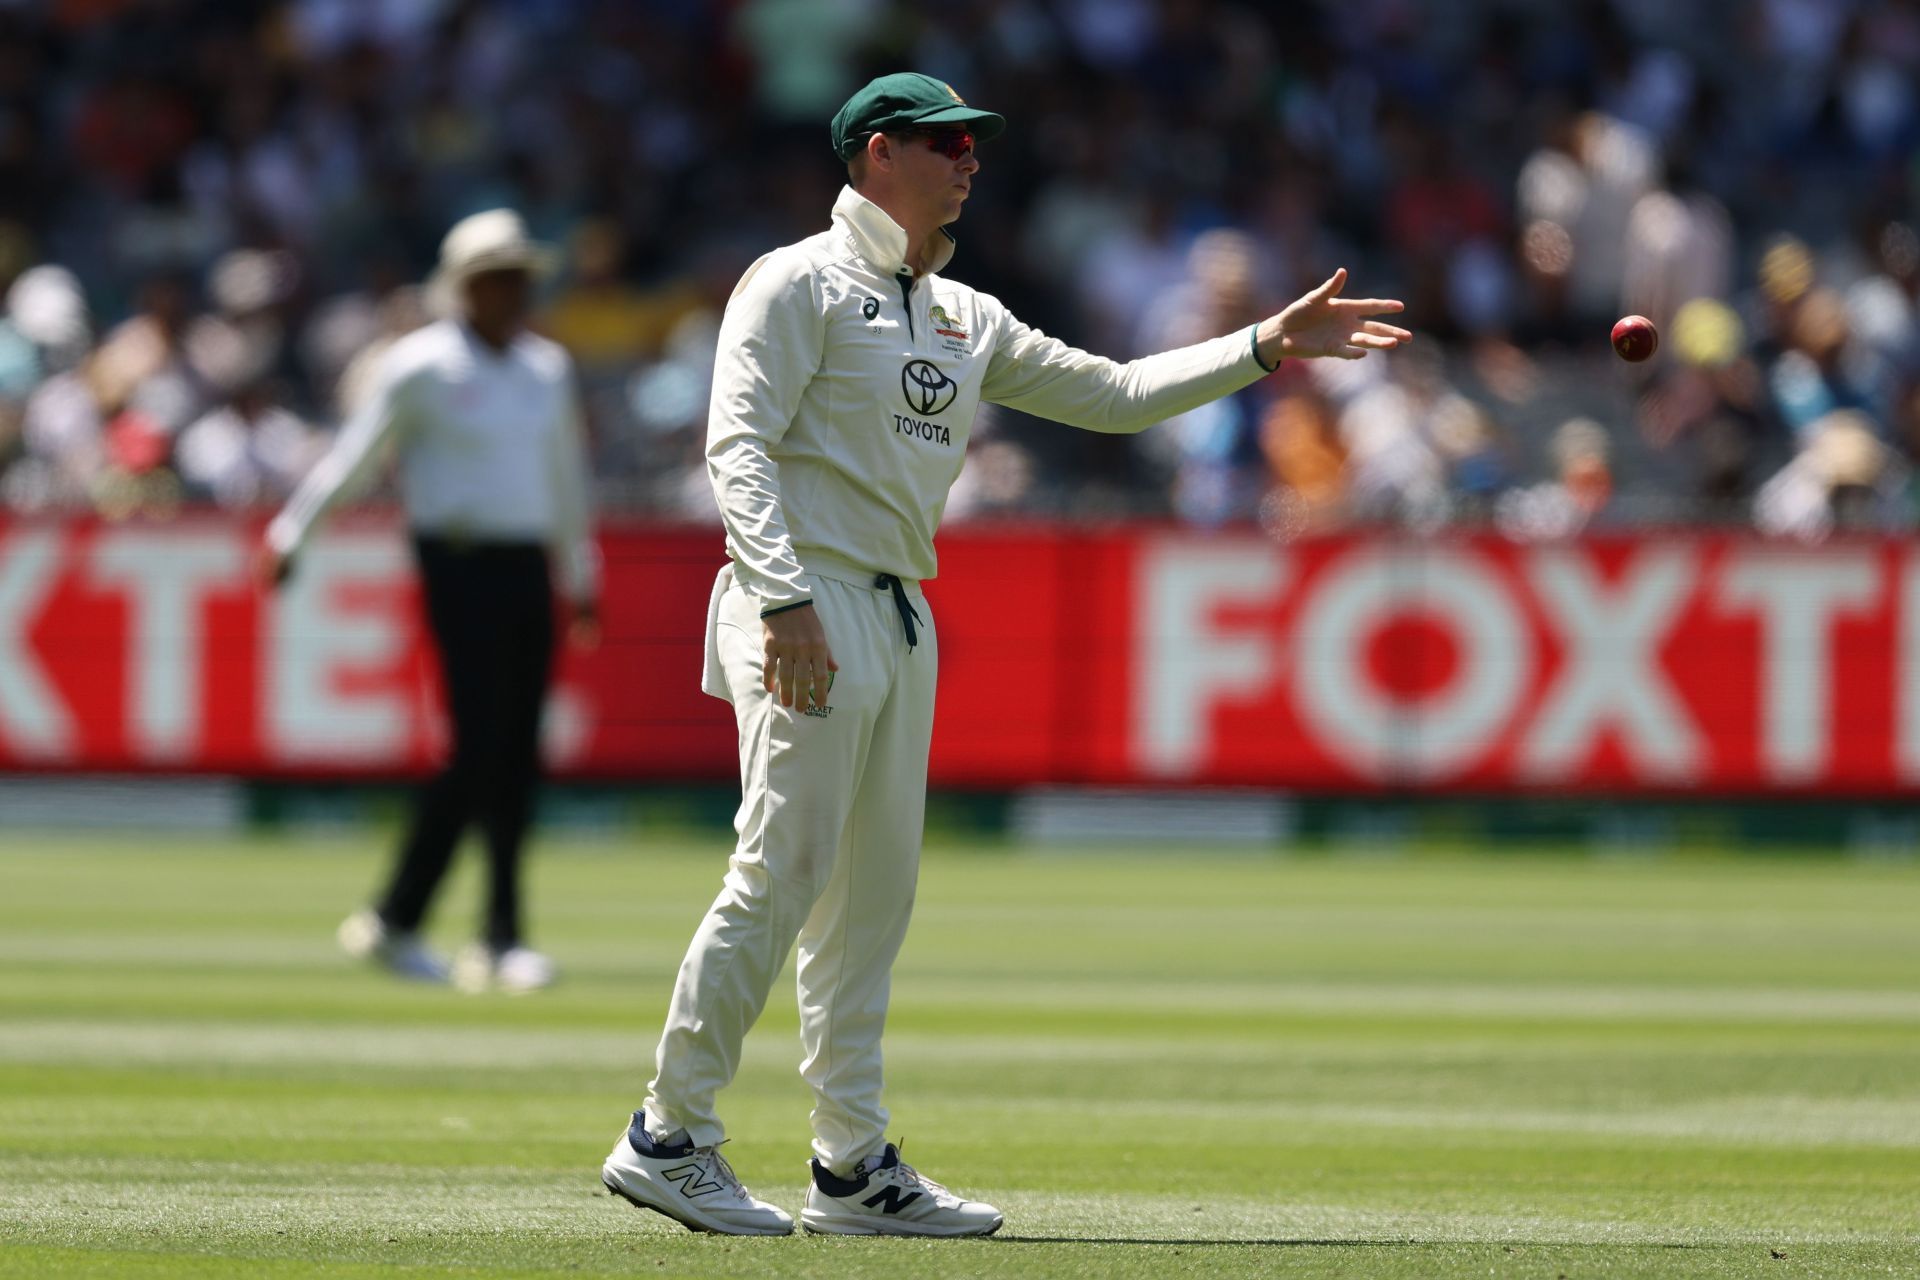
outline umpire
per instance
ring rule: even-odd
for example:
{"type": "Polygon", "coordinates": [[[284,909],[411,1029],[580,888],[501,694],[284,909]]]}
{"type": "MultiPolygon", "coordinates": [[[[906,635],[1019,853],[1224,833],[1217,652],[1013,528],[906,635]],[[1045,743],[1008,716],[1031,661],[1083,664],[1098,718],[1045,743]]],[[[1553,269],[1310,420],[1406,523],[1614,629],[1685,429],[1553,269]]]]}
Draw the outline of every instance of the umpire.
{"type": "Polygon", "coordinates": [[[448,317],[403,337],[384,355],[373,391],[268,528],[260,573],[269,585],[285,581],[304,542],[333,503],[371,471],[390,441],[398,455],[402,494],[422,581],[426,616],[440,659],[454,740],[449,762],[421,788],[386,890],[376,906],[352,914],[338,930],[342,948],[408,978],[514,991],[544,988],[557,976],[553,961],[524,943],[519,870],[539,769],[539,729],[554,650],[553,571],[571,605],[574,642],[590,648],[598,639],[598,562],[590,531],[582,425],[570,359],[561,347],[525,329],[535,277],[552,271],[554,252],[530,239],[519,215],[500,208],[463,219],[445,237],[430,292],[448,317]],[[489,856],[488,903],[483,936],[451,965],[420,941],[419,929],[465,829],[477,822],[489,856]]]}

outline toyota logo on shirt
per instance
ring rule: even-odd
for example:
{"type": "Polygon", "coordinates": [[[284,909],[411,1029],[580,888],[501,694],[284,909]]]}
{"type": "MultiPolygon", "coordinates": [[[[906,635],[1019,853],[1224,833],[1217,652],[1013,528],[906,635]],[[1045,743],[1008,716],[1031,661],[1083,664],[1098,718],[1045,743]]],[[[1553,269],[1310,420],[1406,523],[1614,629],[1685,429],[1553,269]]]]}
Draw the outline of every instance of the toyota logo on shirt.
{"type": "Polygon", "coordinates": [[[958,385],[932,362],[924,360],[912,360],[903,367],[901,378],[903,394],[908,409],[913,413],[929,416],[938,414],[950,406],[957,394],[958,385]]]}

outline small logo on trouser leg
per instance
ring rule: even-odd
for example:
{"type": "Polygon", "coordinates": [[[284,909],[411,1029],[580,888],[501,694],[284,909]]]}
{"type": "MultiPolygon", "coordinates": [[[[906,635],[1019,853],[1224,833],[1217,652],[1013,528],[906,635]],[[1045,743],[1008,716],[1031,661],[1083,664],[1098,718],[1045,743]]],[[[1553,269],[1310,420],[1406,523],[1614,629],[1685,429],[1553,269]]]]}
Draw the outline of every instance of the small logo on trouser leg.
{"type": "MultiPolygon", "coordinates": [[[[806,716],[818,718],[826,718],[830,716],[833,708],[822,701],[817,691],[812,690],[810,685],[810,701],[816,704],[803,708],[801,713],[806,716]]],[[[829,671],[827,683],[827,692],[830,697],[836,674],[829,671]]]]}

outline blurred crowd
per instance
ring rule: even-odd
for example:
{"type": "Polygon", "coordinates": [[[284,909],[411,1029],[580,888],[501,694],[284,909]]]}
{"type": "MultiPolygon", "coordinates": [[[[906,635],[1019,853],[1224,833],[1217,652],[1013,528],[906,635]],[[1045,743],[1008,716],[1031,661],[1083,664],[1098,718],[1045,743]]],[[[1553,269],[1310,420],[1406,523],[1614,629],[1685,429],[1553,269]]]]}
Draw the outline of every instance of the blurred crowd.
{"type": "Polygon", "coordinates": [[[1252,323],[1345,264],[1358,294],[1405,297],[1418,344],[1391,358],[1304,364],[1138,438],[1106,438],[983,408],[951,514],[1258,522],[1279,537],[1387,520],[1423,529],[1478,522],[1530,539],[1612,524],[1718,522],[1815,539],[1837,528],[1905,529],[1920,519],[1920,236],[1920,0],[1327,0],[1281,5],[1204,0],[981,0],[954,6],[855,0],[0,0],[0,506],[127,513],[276,504],[328,443],[385,344],[428,318],[419,286],[445,227],[475,209],[511,204],[566,255],[537,320],[581,365],[603,508],[680,519],[714,519],[700,455],[717,314],[740,270],[758,253],[821,228],[843,174],[829,152],[826,121],[854,86],[887,69],[927,70],[1011,121],[986,147],[951,271],[1066,340],[1124,359],[1252,323]],[[1631,311],[1653,319],[1663,343],[1645,365],[1623,364],[1607,344],[1612,320],[1631,311]]]}

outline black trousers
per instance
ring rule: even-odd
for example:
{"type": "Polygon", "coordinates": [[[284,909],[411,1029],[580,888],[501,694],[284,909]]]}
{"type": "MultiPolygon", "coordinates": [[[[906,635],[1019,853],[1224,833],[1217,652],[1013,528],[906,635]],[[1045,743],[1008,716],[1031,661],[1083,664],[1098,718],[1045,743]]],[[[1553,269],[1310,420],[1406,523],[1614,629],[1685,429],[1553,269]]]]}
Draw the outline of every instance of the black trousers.
{"type": "Polygon", "coordinates": [[[483,937],[499,950],[521,942],[520,864],[538,778],[541,713],[550,678],[555,640],[553,603],[545,548],[532,543],[467,543],[416,534],[414,544],[422,582],[426,616],[439,655],[445,698],[452,722],[452,755],[443,769],[420,789],[389,887],[377,910],[390,929],[407,932],[419,927],[468,825],[478,823],[489,860],[489,886],[483,937]]]}

